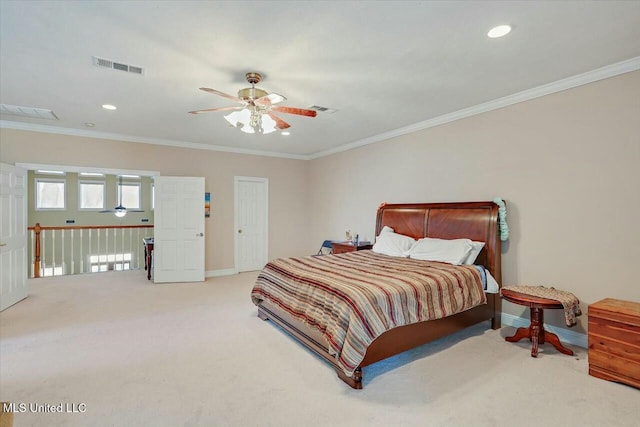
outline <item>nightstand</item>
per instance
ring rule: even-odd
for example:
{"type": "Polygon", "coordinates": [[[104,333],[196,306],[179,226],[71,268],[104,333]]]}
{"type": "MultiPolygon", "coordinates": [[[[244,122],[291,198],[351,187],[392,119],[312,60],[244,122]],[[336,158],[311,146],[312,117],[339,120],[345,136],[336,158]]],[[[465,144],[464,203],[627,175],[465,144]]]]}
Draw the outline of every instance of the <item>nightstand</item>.
{"type": "Polygon", "coordinates": [[[372,249],[373,245],[369,242],[359,242],[357,246],[352,244],[351,242],[346,241],[344,242],[332,242],[332,253],[337,254],[362,250],[372,249]]]}

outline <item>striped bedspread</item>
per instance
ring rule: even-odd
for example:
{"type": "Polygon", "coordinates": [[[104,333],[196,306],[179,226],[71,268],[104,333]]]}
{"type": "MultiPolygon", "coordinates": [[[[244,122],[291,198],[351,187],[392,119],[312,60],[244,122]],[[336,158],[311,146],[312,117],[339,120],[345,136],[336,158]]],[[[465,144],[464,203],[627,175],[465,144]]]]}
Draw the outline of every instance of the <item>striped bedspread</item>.
{"type": "Polygon", "coordinates": [[[327,256],[314,256],[295,258],[278,259],[268,263],[259,275],[251,293],[253,303],[257,305],[263,300],[268,300],[302,322],[319,330],[327,340],[330,354],[335,356],[337,362],[350,377],[364,358],[368,346],[375,338],[392,328],[422,321],[441,318],[464,311],[487,302],[478,270],[472,266],[456,266],[443,263],[391,257],[366,250],[327,256]]]}

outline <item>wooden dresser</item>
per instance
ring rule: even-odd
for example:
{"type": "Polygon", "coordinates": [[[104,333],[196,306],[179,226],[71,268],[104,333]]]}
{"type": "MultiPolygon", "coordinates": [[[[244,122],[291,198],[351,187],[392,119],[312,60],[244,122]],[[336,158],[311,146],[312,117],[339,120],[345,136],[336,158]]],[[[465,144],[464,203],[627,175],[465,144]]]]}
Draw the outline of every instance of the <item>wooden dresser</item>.
{"type": "Polygon", "coordinates": [[[607,298],[588,306],[588,352],[589,374],[595,377],[623,383],[640,389],[640,303],[607,298]]]}

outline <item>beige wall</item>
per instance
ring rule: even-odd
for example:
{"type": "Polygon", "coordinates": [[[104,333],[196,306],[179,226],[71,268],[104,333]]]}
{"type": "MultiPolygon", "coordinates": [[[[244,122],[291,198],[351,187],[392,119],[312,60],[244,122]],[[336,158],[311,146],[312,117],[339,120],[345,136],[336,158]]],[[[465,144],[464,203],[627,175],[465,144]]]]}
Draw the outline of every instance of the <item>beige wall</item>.
{"type": "Polygon", "coordinates": [[[234,216],[234,176],[265,177],[269,179],[269,257],[272,258],[307,254],[312,246],[306,238],[308,223],[308,180],[307,161],[285,159],[171,147],[16,130],[0,128],[0,161],[7,163],[27,163],[76,166],[100,168],[156,171],[169,176],[205,176],[205,190],[211,193],[211,217],[205,220],[206,232],[206,271],[229,269],[234,268],[234,216]]]}
{"type": "MultiPolygon", "coordinates": [[[[376,207],[382,202],[411,202],[489,200],[499,196],[507,201],[511,238],[503,246],[503,284],[542,284],[574,292],[585,305],[606,297],[640,301],[640,284],[635,270],[640,252],[640,72],[634,72],[529,101],[375,144],[311,161],[310,192],[314,239],[343,238],[347,228],[369,239],[374,231],[376,207]]],[[[521,307],[504,303],[506,313],[529,316],[521,307]]],[[[548,323],[564,326],[559,311],[547,314],[548,323]]],[[[576,332],[584,332],[587,320],[584,315],[576,332]]]]}

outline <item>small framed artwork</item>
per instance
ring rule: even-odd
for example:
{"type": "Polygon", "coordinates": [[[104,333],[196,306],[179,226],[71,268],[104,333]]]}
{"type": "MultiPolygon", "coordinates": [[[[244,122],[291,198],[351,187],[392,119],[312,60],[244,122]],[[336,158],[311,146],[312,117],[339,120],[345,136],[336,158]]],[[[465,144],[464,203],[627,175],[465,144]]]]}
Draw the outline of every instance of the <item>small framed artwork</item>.
{"type": "Polygon", "coordinates": [[[211,204],[210,192],[205,192],[205,218],[209,218],[210,216],[210,202],[211,204]]]}

